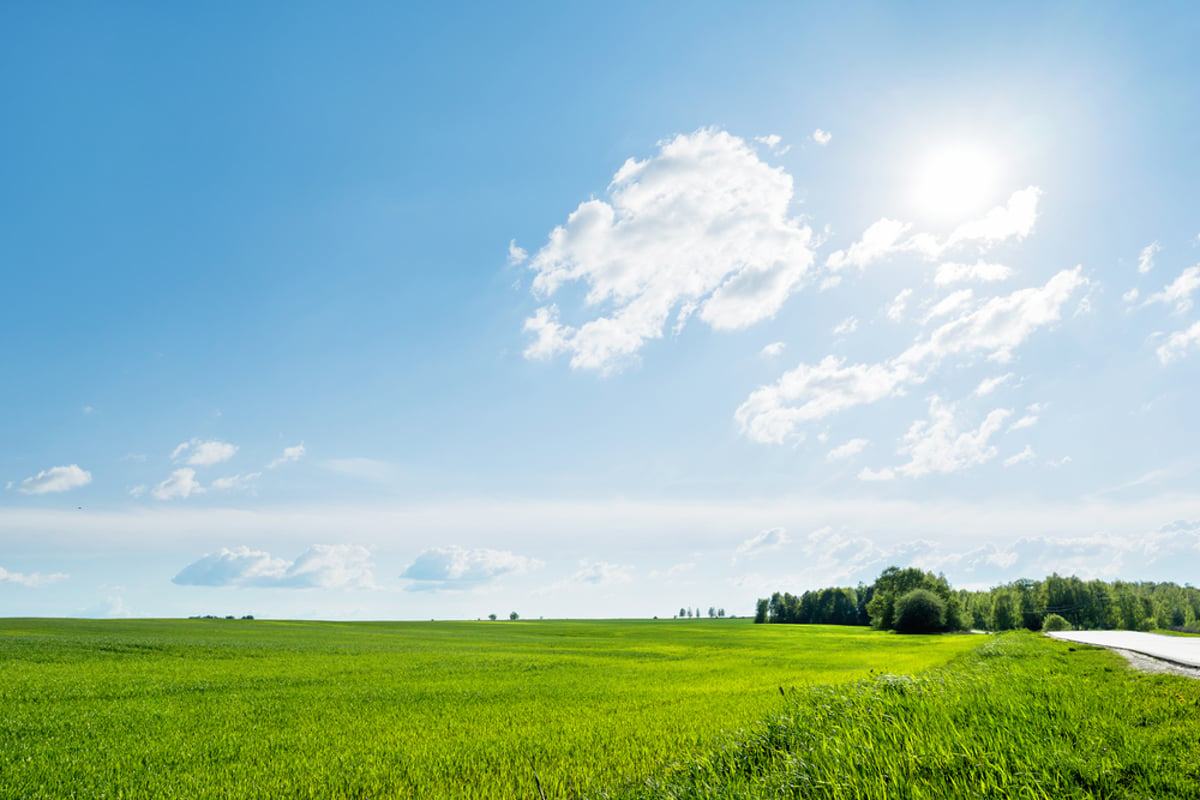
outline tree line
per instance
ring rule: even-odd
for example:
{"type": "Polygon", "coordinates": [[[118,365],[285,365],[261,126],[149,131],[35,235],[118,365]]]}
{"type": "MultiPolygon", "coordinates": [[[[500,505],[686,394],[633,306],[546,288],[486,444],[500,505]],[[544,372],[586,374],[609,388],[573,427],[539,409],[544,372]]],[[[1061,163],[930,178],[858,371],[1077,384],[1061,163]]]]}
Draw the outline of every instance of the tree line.
{"type": "Polygon", "coordinates": [[[911,567],[903,569],[893,566],[885,569],[871,585],[861,583],[856,587],[832,587],[807,591],[798,596],[780,591],[757,602],[755,619],[756,623],[869,625],[878,629],[923,632],[955,631],[971,628],[997,631],[1021,628],[1040,630],[1048,618],[1059,617],[1053,623],[1079,629],[1153,630],[1163,628],[1196,629],[1200,618],[1200,589],[1169,583],[1084,580],[1074,576],[1064,578],[1056,573],[1040,581],[1023,579],[982,591],[954,590],[945,577],[911,567]]]}

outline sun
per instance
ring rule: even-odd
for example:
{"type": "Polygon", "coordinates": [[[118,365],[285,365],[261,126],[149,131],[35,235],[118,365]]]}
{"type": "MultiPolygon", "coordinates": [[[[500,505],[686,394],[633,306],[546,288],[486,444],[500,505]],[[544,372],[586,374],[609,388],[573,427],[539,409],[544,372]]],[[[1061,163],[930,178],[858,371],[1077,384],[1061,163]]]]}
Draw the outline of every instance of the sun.
{"type": "Polygon", "coordinates": [[[996,155],[981,145],[960,143],[939,147],[918,160],[913,180],[912,200],[916,211],[923,216],[935,221],[952,222],[981,213],[996,199],[994,194],[1000,171],[1000,165],[996,155]]]}

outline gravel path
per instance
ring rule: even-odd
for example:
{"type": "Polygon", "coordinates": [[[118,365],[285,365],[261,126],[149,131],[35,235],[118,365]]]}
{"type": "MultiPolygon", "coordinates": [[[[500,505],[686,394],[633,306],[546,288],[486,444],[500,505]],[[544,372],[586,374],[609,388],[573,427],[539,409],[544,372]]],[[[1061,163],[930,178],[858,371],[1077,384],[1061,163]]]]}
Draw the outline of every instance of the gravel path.
{"type": "Polygon", "coordinates": [[[1200,637],[1178,637],[1126,631],[1075,631],[1047,633],[1048,636],[1068,641],[1104,647],[1115,650],[1125,657],[1132,667],[1144,672],[1177,674],[1200,679],[1200,637]]]}

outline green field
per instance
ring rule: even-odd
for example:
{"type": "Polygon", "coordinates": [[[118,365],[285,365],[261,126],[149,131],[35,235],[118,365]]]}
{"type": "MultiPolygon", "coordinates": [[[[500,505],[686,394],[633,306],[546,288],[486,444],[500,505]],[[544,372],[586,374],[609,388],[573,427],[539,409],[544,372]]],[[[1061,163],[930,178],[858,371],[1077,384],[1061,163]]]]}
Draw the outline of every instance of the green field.
{"type": "Polygon", "coordinates": [[[7,798],[217,798],[538,797],[538,780],[548,798],[568,797],[656,774],[673,764],[689,764],[783,707],[780,689],[856,681],[877,673],[913,673],[940,665],[980,645],[981,636],[904,637],[857,628],[749,624],[744,620],[359,623],[198,620],[153,621],[13,620],[0,620],[0,796],[7,798]]]}

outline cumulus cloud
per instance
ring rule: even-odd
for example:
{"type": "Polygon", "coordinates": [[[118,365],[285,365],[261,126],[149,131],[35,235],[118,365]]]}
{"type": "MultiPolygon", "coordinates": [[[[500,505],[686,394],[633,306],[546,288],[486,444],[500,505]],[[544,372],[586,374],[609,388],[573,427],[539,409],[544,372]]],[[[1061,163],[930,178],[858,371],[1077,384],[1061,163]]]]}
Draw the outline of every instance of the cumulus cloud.
{"type": "Polygon", "coordinates": [[[1013,431],[1031,427],[1035,425],[1039,419],[1039,415],[1042,409],[1042,405],[1036,403],[1027,407],[1026,414],[1014,422],[1009,426],[1008,431],[1013,431]]]}
{"type": "Polygon", "coordinates": [[[1136,301],[1140,295],[1139,289],[1135,288],[1130,289],[1122,294],[1122,301],[1128,304],[1136,301]]]}
{"type": "Polygon", "coordinates": [[[769,148],[771,152],[777,155],[783,155],[790,151],[791,147],[782,145],[782,138],[776,134],[771,134],[766,136],[754,137],[754,141],[765,145],[769,148]]]}
{"type": "Polygon", "coordinates": [[[32,573],[27,574],[12,572],[0,567],[0,584],[12,584],[29,588],[39,588],[69,578],[67,573],[54,573],[50,574],[32,573]]]}
{"type": "Polygon", "coordinates": [[[1003,467],[1011,467],[1018,464],[1035,460],[1037,456],[1035,452],[1030,445],[1026,445],[1022,451],[1007,458],[1003,462],[1003,467]]]}
{"type": "Polygon", "coordinates": [[[209,441],[203,441],[195,438],[178,446],[171,452],[171,459],[177,461],[181,459],[188,465],[204,467],[211,466],[230,460],[236,453],[239,448],[235,445],[215,440],[209,441]]]}
{"type": "Polygon", "coordinates": [[[870,264],[894,253],[909,251],[913,249],[907,243],[901,244],[900,239],[911,227],[911,223],[905,223],[887,218],[883,218],[869,226],[859,241],[854,243],[848,249],[835,251],[826,259],[826,267],[836,271],[851,267],[863,269],[870,264]]]}
{"type": "Polygon", "coordinates": [[[1013,274],[1012,269],[1006,266],[987,262],[980,260],[973,264],[947,262],[940,264],[935,273],[934,283],[938,285],[945,285],[966,282],[992,282],[1005,280],[1013,274]]]}
{"type": "Polygon", "coordinates": [[[1147,274],[1154,266],[1154,256],[1161,250],[1161,246],[1159,242],[1155,241],[1143,248],[1140,253],[1137,268],[1139,274],[1147,274]]]}
{"type": "Polygon", "coordinates": [[[456,546],[424,550],[399,576],[413,582],[407,589],[414,591],[468,590],[487,585],[505,574],[522,574],[543,567],[543,562],[506,551],[487,549],[467,549],[456,546]]]}
{"type": "Polygon", "coordinates": [[[587,286],[585,307],[600,314],[578,326],[560,324],[557,306],[547,304],[525,322],[525,330],[536,337],[524,354],[529,358],[546,358],[569,352],[572,368],[611,370],[635,355],[648,340],[660,338],[671,315],[677,313],[677,328],[693,313],[715,330],[741,329],[774,315],[789,295],[798,289],[813,261],[811,230],[787,215],[793,192],[792,178],[781,169],[770,167],[741,139],[718,129],[704,129],[662,142],[658,154],[645,160],[629,159],[614,176],[605,200],[593,199],[581,204],[530,261],[534,294],[547,299],[569,282],[587,286]]]}
{"type": "Polygon", "coordinates": [[[1161,363],[1165,365],[1184,357],[1192,350],[1200,347],[1200,322],[1196,322],[1187,329],[1175,332],[1170,335],[1166,342],[1157,348],[1156,353],[1161,363]]]}
{"type": "Polygon", "coordinates": [[[822,146],[826,146],[832,139],[832,134],[817,127],[812,134],[812,140],[822,146]]]}
{"type": "Polygon", "coordinates": [[[1200,263],[1186,269],[1170,284],[1158,292],[1150,296],[1144,301],[1143,306],[1147,306],[1155,303],[1161,303],[1174,306],[1177,313],[1181,313],[1190,309],[1193,304],[1191,297],[1192,293],[1200,286],[1200,263]]]}
{"type": "Polygon", "coordinates": [[[755,557],[770,552],[778,551],[790,542],[785,529],[780,527],[764,530],[742,542],[735,550],[735,562],[738,557],[755,557]]]}
{"type": "Polygon", "coordinates": [[[849,459],[863,451],[870,441],[863,438],[854,438],[828,452],[826,456],[826,461],[831,462],[849,459]]]}
{"type": "MultiPolygon", "coordinates": [[[[57,466],[40,472],[36,475],[26,478],[19,483],[14,486],[19,493],[29,495],[37,495],[62,492],[87,485],[92,481],[92,474],[75,464],[64,466],[57,466]]],[[[9,488],[14,488],[13,483],[8,483],[9,488]]]]}
{"type": "Polygon", "coordinates": [[[1012,238],[1023,239],[1031,233],[1037,217],[1037,205],[1042,192],[1038,187],[1031,186],[1013,193],[1006,205],[993,208],[983,218],[962,224],[951,233],[943,249],[948,249],[960,243],[974,242],[990,245],[1012,238]]]}
{"type": "Polygon", "coordinates": [[[852,315],[841,322],[833,328],[832,332],[835,336],[852,334],[858,329],[858,319],[852,315]]]}
{"type": "Polygon", "coordinates": [[[194,494],[204,494],[206,490],[202,486],[195,478],[196,473],[194,469],[188,468],[182,468],[173,471],[169,477],[157,485],[151,492],[154,497],[161,500],[185,499],[194,494]]]}
{"type": "Polygon", "coordinates": [[[374,588],[375,584],[369,553],[366,548],[355,545],[318,545],[311,547],[293,561],[273,557],[268,552],[242,547],[222,550],[207,555],[184,568],[172,579],[175,584],[193,586],[253,588],[326,589],[374,588]]]}
{"type": "Polygon", "coordinates": [[[781,341],[765,345],[760,352],[761,355],[765,357],[774,357],[782,354],[785,348],[785,343],[781,341]]]}
{"type": "Polygon", "coordinates": [[[985,379],[981,381],[974,391],[975,396],[982,397],[990,394],[1001,385],[1009,381],[1014,375],[1012,372],[1001,375],[985,379]]]}
{"type": "Polygon", "coordinates": [[[915,421],[903,438],[899,453],[910,457],[910,461],[896,468],[898,473],[914,479],[932,473],[950,473],[985,463],[997,455],[997,449],[989,443],[990,438],[999,431],[1012,412],[1004,409],[996,409],[988,413],[978,429],[960,432],[955,405],[945,403],[936,395],[930,398],[929,419],[915,421]]]}
{"type": "Polygon", "coordinates": [[[307,451],[303,442],[295,446],[287,447],[283,450],[282,455],[274,459],[267,465],[266,469],[274,469],[284,464],[297,461],[304,457],[307,451]]]}

